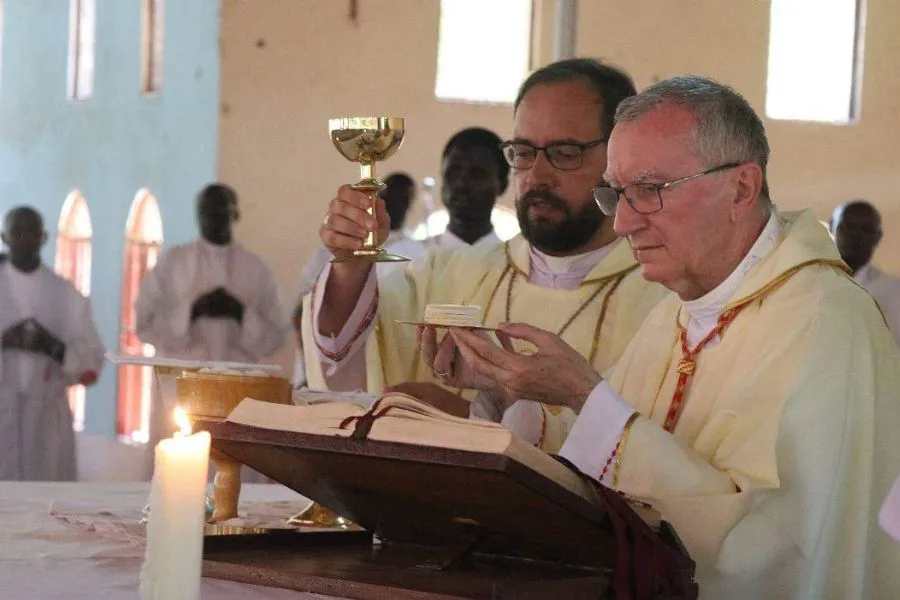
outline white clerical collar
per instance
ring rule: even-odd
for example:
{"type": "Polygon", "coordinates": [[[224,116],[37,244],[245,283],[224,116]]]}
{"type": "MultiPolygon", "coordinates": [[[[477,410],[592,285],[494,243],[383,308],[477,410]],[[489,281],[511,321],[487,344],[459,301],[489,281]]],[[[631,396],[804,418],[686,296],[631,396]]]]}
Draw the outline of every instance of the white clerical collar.
{"type": "Polygon", "coordinates": [[[206,251],[215,254],[224,254],[228,252],[233,246],[233,242],[221,245],[212,243],[200,236],[199,241],[200,247],[206,251]]]}
{"type": "MultiPolygon", "coordinates": [[[[466,246],[470,244],[456,235],[448,228],[437,236],[438,245],[450,247],[466,246]]],[[[492,228],[490,231],[470,245],[477,246],[488,243],[492,244],[500,241],[492,228]]]]}
{"type": "Polygon", "coordinates": [[[383,244],[383,246],[387,246],[396,242],[404,240],[408,240],[415,241],[409,234],[406,230],[402,229],[400,230],[394,230],[390,232],[388,237],[383,244]]]}
{"type": "Polygon", "coordinates": [[[14,266],[11,260],[7,259],[8,260],[4,261],[5,265],[0,265],[1,266],[5,266],[9,273],[16,277],[21,278],[25,278],[32,277],[38,275],[41,270],[43,265],[40,265],[35,269],[31,271],[25,271],[21,270],[14,266]]]}
{"type": "Polygon", "coordinates": [[[873,268],[871,267],[871,263],[867,263],[867,264],[857,270],[853,275],[853,279],[858,283],[863,283],[869,281],[873,274],[873,268]]]}
{"type": "Polygon", "coordinates": [[[715,326],[719,316],[745,279],[748,272],[768,255],[775,247],[782,232],[783,227],[773,208],[766,224],[756,241],[740,263],[725,280],[705,295],[693,300],[683,302],[682,307],[689,318],[688,331],[688,343],[692,346],[704,337],[715,326]]]}
{"type": "Polygon", "coordinates": [[[581,275],[581,280],[604,258],[611,252],[617,240],[597,249],[586,253],[568,256],[553,256],[542,252],[529,243],[530,258],[532,270],[551,276],[568,275],[581,275]]]}

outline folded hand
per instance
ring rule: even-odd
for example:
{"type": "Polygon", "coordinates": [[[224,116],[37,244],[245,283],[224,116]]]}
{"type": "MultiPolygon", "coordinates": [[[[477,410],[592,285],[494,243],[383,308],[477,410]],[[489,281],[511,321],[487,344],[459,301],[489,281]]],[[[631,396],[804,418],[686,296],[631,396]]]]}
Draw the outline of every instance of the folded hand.
{"type": "Polygon", "coordinates": [[[8,329],[2,336],[2,348],[7,349],[16,349],[22,351],[45,355],[55,361],[62,363],[65,356],[65,344],[36,320],[29,318],[8,329]]]}
{"type": "Polygon", "coordinates": [[[191,315],[191,320],[193,321],[200,317],[217,318],[226,318],[235,320],[241,325],[243,318],[245,309],[243,303],[230,293],[223,287],[219,287],[214,290],[198,298],[193,305],[191,315]]]}

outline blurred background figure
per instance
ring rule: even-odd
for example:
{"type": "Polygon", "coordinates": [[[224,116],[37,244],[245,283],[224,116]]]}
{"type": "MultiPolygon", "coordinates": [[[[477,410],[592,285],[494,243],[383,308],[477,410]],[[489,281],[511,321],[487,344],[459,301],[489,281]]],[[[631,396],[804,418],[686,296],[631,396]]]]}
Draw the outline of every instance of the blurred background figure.
{"type": "Polygon", "coordinates": [[[441,180],[441,200],[448,212],[449,222],[445,231],[427,240],[430,245],[446,247],[481,244],[493,245],[502,242],[494,230],[491,218],[494,207],[498,199],[505,191],[508,185],[510,168],[500,149],[501,139],[492,131],[479,127],[473,127],[458,131],[445,145],[442,155],[441,180]]]}
{"type": "Polygon", "coordinates": [[[40,250],[46,240],[42,217],[32,207],[17,207],[6,214],[3,224],[2,240],[9,252],[0,258],[0,331],[2,335],[0,354],[0,480],[74,480],[77,474],[76,453],[73,423],[66,392],[69,385],[79,384],[87,386],[96,383],[103,361],[104,349],[92,318],[90,302],[67,281],[42,264],[40,250]]]}
{"type": "MultiPolygon", "coordinates": [[[[261,258],[234,241],[233,226],[240,216],[237,193],[227,185],[213,184],[201,189],[196,199],[196,216],[201,236],[196,241],[173,247],[162,254],[154,268],[144,276],[136,302],[136,332],[141,341],[155,346],[157,356],[190,360],[256,363],[280,349],[285,343],[288,326],[273,274],[261,258]]],[[[174,394],[155,385],[150,416],[150,447],[173,430],[174,394]]]]}
{"type": "Polygon", "coordinates": [[[871,262],[874,253],[883,236],[881,215],[873,205],[864,200],[853,200],[840,205],[835,210],[830,221],[830,228],[842,258],[852,271],[854,279],[873,296],[882,311],[895,339],[900,345],[900,278],[891,276],[876,268],[871,262]]]}

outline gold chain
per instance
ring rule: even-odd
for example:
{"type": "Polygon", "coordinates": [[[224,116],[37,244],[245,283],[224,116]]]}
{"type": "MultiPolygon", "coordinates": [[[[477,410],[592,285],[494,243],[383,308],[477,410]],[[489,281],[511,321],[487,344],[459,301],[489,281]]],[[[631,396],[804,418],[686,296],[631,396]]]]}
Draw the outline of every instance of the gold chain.
{"type": "MultiPolygon", "coordinates": [[[[587,300],[582,303],[563,325],[557,333],[561,338],[564,333],[574,321],[603,290],[612,279],[607,279],[602,281],[596,290],[589,296],[587,300]]],[[[512,293],[517,275],[517,271],[512,270],[509,283],[507,290],[507,299],[505,313],[505,322],[511,322],[511,313],[512,293]]]]}

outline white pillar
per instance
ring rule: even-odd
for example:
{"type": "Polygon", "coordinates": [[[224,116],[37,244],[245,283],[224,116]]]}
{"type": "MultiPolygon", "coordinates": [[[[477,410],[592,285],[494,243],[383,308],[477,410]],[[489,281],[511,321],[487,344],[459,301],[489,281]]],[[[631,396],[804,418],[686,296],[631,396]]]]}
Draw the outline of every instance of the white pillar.
{"type": "Polygon", "coordinates": [[[577,0],[555,0],[556,4],[554,35],[553,60],[554,61],[575,57],[577,22],[577,0]]]}

